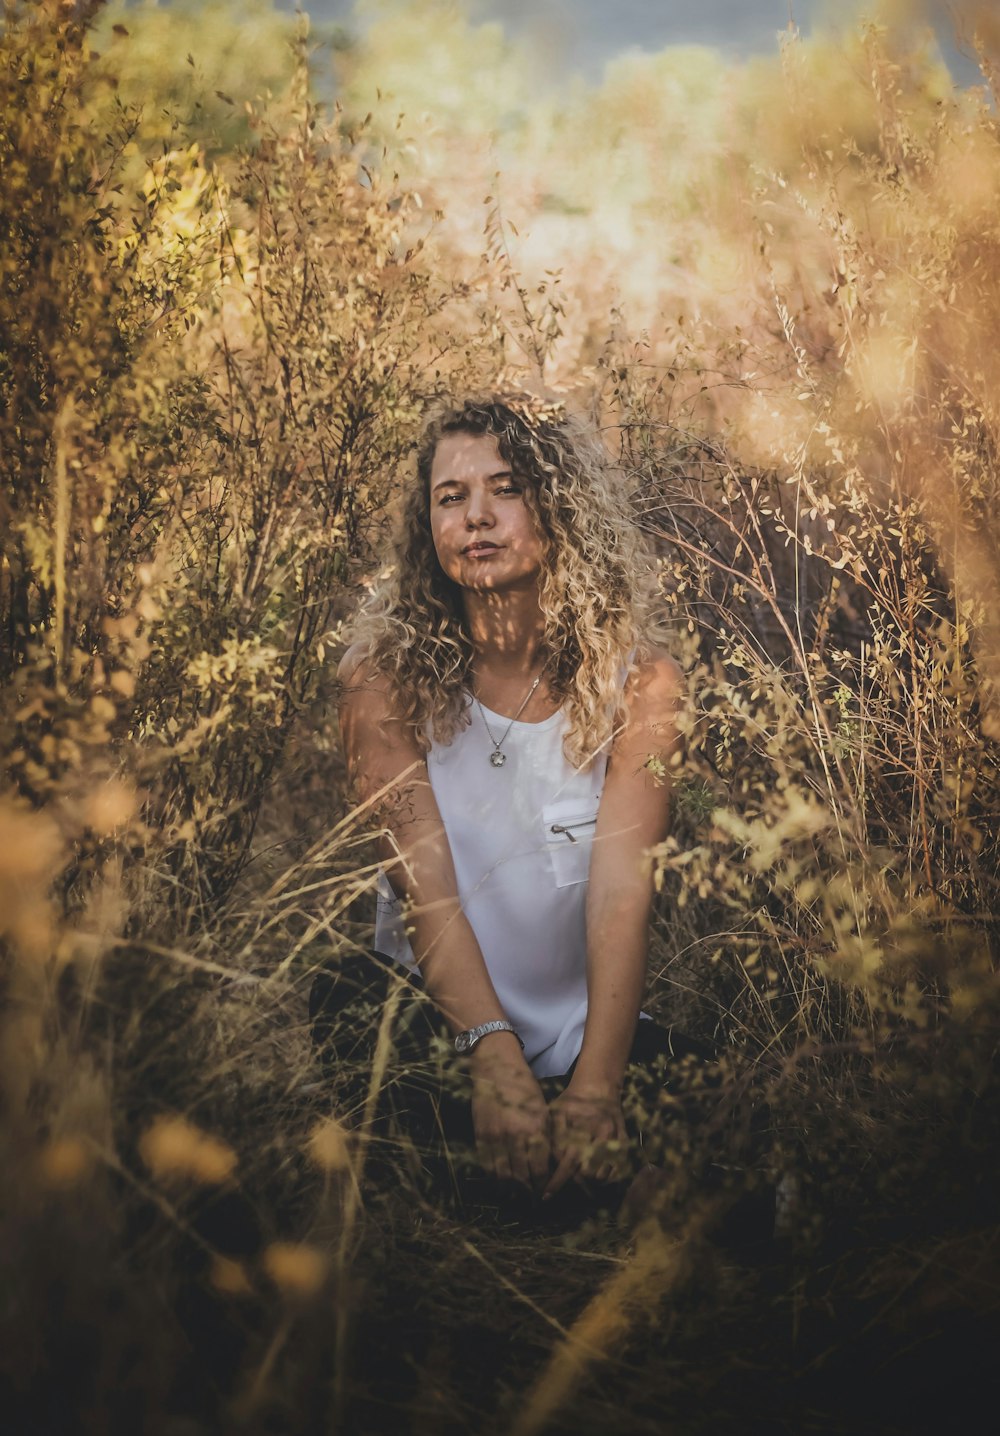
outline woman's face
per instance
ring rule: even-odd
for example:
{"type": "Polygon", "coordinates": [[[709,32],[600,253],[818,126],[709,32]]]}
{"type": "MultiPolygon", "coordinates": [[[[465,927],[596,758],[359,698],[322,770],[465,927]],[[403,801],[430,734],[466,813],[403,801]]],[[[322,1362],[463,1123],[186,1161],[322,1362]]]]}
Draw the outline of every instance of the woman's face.
{"type": "Polygon", "coordinates": [[[495,436],[457,433],[443,436],[435,450],[429,482],[429,509],[432,536],[440,566],[446,575],[463,588],[499,592],[536,587],[543,561],[543,546],[523,493],[523,486],[501,455],[495,436]]]}

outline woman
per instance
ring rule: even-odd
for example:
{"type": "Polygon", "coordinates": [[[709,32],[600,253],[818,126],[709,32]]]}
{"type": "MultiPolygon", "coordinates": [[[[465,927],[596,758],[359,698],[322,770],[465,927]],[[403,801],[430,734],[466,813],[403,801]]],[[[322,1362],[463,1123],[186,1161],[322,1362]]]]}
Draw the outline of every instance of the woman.
{"type": "MultiPolygon", "coordinates": [[[[411,971],[447,1023],[458,1051],[468,1055],[475,1146],[484,1169],[552,1196],[573,1179],[611,1180],[626,1136],[621,1096],[627,1064],[677,1055],[668,1032],[640,1016],[653,882],[646,854],[668,831],[670,762],[677,740],[679,668],[650,638],[655,572],[598,438],[560,409],[528,398],[495,396],[459,404],[430,423],[419,450],[416,480],[403,495],[394,564],[376,584],[354,627],[354,642],[343,661],[341,719],[349,769],[359,800],[377,803],[384,829],[376,949],[411,971]]],[[[329,976],[313,1002],[319,1016],[337,1003],[329,976]]]]}

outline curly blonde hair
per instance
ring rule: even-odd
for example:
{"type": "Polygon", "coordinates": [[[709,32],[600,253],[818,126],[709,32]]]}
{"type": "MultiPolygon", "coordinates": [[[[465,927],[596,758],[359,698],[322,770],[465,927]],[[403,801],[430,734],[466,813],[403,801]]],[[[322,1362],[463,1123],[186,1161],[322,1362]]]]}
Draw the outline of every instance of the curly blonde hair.
{"type": "Polygon", "coordinates": [[[450,741],[467,718],[474,649],[467,630],[460,587],[443,574],[435,552],[430,525],[429,482],[436,446],[446,434],[495,436],[500,453],[523,485],[523,495],[544,546],[540,602],[544,623],[542,650],[548,685],[568,716],[563,750],[574,766],[585,767],[610,739],[624,716],[622,673],[649,650],[656,585],[654,564],[632,515],[624,485],[594,430],[556,405],[518,394],[469,398],[430,417],[418,446],[415,480],[407,484],[398,502],[393,543],[394,561],[376,581],[351,627],[350,637],[363,648],[372,667],[389,680],[396,712],[414,727],[419,744],[450,741]]]}

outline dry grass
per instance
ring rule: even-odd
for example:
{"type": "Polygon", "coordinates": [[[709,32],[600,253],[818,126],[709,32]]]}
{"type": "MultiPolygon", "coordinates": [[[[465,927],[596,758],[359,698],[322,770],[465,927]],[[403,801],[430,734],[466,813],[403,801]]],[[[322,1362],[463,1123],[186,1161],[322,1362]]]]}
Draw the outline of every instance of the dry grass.
{"type": "MultiPolygon", "coordinates": [[[[0,73],[0,443],[5,461],[0,559],[5,785],[0,795],[5,1411],[21,1431],[547,1431],[910,1430],[957,1420],[991,1368],[997,1321],[997,887],[1000,880],[1000,512],[997,481],[1000,134],[990,91],[953,94],[904,16],[738,68],[708,54],[626,59],[562,114],[535,94],[523,59],[441,9],[432,93],[407,58],[413,29],[383,25],[340,60],[345,112],[328,124],[309,99],[303,35],[276,59],[278,19],[263,10],[243,35],[247,93],[231,94],[234,23],[218,5],[190,25],[195,71],[157,38],[164,17],[52,4],[8,7],[0,73]],[[498,375],[559,387],[598,417],[662,559],[664,606],[691,689],[673,835],[653,857],[660,885],[649,1004],[723,1047],[719,1082],[693,1088],[688,1120],[662,1126],[662,1181],[633,1232],[596,1218],[574,1233],[518,1229],[444,1199],[408,1147],[374,1119],[379,1086],[395,1073],[390,1004],[361,1109],[345,1105],[353,1075],[325,1083],[309,1050],[305,993],[316,964],[368,942],[372,870],[367,814],[347,811],[331,703],[338,626],[364,580],[426,399],[498,375]],[[779,1171],[800,1195],[779,1242],[748,1245],[738,1226],[779,1171]],[[470,95],[460,79],[490,44],[497,83],[470,95]],[[197,110],[198,64],[223,92],[197,110]]],[[[978,29],[985,81],[996,77],[996,29],[978,29]]]]}

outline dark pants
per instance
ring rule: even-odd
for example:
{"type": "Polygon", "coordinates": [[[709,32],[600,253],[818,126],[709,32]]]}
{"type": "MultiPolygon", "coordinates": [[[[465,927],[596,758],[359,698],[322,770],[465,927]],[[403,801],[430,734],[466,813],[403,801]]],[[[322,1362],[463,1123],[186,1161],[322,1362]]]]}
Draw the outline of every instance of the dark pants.
{"type": "MultiPolygon", "coordinates": [[[[438,1185],[441,1176],[461,1200],[505,1207],[531,1201],[522,1190],[483,1176],[475,1162],[470,1080],[467,1069],[454,1052],[447,1026],[418,980],[386,956],[373,952],[350,956],[319,969],[310,992],[310,1015],[315,1045],[342,1106],[356,1118],[363,1112],[368,1094],[379,1027],[391,993],[398,988],[398,1005],[391,1031],[392,1051],[375,1108],[377,1134],[403,1139],[420,1169],[438,1185]]],[[[658,1159],[671,1130],[691,1116],[689,1096],[712,1080],[712,1051],[706,1044],[648,1019],[638,1020],[623,1086],[623,1106],[629,1138],[629,1166],[631,1171],[658,1159]]],[[[563,1208],[589,1201],[591,1207],[619,1200],[625,1184],[586,1191],[586,1186],[567,1187],[561,1202],[546,1205],[563,1208]]],[[[565,1089],[573,1073],[572,1066],[566,1074],[539,1081],[548,1102],[565,1089]]]]}

